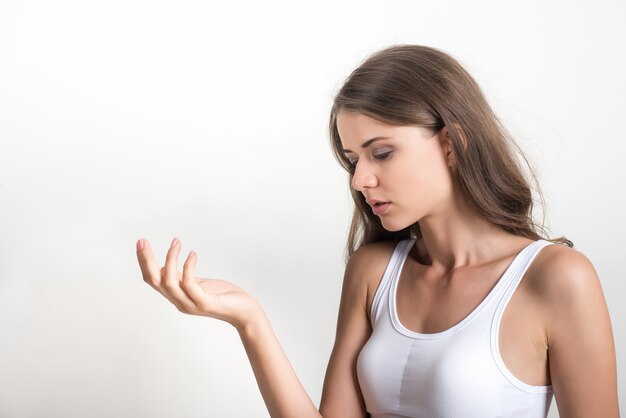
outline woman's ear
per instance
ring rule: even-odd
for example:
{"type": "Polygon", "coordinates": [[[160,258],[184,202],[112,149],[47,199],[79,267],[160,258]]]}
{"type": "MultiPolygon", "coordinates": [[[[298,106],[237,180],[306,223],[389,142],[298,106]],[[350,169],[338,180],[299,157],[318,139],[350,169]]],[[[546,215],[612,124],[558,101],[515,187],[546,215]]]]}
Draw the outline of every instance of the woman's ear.
{"type": "MultiPolygon", "coordinates": [[[[448,127],[445,125],[441,132],[442,138],[441,136],[442,145],[446,158],[446,160],[449,166],[453,167],[457,162],[452,143],[452,139],[448,127]]],[[[462,128],[458,123],[454,123],[455,130],[460,136],[464,152],[467,149],[467,140],[464,132],[462,128]]]]}

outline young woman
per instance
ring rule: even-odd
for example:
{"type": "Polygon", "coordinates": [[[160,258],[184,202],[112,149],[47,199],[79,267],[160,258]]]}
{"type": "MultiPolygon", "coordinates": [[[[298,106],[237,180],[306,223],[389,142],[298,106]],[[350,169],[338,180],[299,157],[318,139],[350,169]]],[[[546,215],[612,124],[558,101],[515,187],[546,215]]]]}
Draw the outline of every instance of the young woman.
{"type": "Polygon", "coordinates": [[[439,50],[417,45],[395,45],[373,54],[351,74],[335,97],[330,118],[330,138],[336,158],[348,172],[355,209],[347,247],[347,261],[334,346],[327,369],[319,411],[307,395],[276,338],[265,314],[254,298],[230,282],[195,277],[196,254],[191,251],[180,273],[176,267],[181,245],[175,238],[167,255],[164,267],[160,268],[146,239],[137,241],[137,254],[144,279],[184,313],[214,317],[231,323],[239,332],[270,415],[284,418],[440,417],[504,417],[545,418],[554,395],[561,418],[618,417],[616,362],[610,319],[598,276],[589,260],[565,238],[549,239],[532,218],[533,197],[514,150],[521,153],[493,113],[476,82],[453,58],[439,50]]]}

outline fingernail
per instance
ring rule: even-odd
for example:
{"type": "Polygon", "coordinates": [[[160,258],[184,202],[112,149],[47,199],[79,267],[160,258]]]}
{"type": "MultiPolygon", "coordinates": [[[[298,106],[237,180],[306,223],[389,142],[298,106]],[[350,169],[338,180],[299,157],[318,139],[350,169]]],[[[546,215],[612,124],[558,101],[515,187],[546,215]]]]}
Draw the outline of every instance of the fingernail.
{"type": "Polygon", "coordinates": [[[175,247],[173,246],[177,245],[178,241],[177,238],[174,238],[171,244],[171,247],[175,247]]]}
{"type": "Polygon", "coordinates": [[[137,249],[139,250],[143,250],[144,246],[144,244],[143,239],[141,239],[137,241],[137,249]]]}

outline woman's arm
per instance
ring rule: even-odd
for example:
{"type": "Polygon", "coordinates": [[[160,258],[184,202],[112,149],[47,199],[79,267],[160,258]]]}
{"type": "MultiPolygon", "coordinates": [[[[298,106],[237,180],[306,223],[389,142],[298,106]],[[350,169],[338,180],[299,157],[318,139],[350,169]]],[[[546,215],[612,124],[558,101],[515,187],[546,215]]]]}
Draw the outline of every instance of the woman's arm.
{"type": "Polygon", "coordinates": [[[263,310],[259,309],[250,321],[238,330],[256,379],[259,388],[271,418],[321,418],[322,416],[306,392],[278,341],[269,321],[263,310]]]}
{"type": "Polygon", "coordinates": [[[378,242],[365,245],[354,252],[350,258],[345,271],[338,317],[335,343],[330,358],[326,373],[320,406],[320,411],[325,418],[363,418],[367,416],[365,404],[358,381],[356,371],[357,356],[372,333],[368,312],[368,288],[374,288],[374,283],[378,284],[394,248],[395,243],[378,242]]]}
{"type": "Polygon", "coordinates": [[[234,284],[222,280],[195,278],[196,255],[191,252],[184,264],[182,273],[177,270],[177,262],[181,247],[180,242],[174,241],[167,254],[165,267],[159,267],[147,240],[139,240],[137,247],[137,255],[144,280],[174,304],[180,312],[189,314],[213,317],[228,322],[238,330],[251,364],[259,387],[270,415],[274,418],[322,418],[320,414],[302,386],[279,343],[265,314],[255,299],[234,284]]]}
{"type": "Polygon", "coordinates": [[[551,380],[560,418],[619,418],[617,387],[616,360],[613,336],[609,314],[599,279],[591,262],[581,253],[573,249],[554,245],[546,248],[551,254],[541,266],[540,275],[544,290],[542,294],[542,306],[548,342],[548,351],[551,380]]]}
{"type": "Polygon", "coordinates": [[[373,243],[360,248],[351,256],[346,268],[344,276],[338,317],[335,343],[331,354],[326,373],[319,412],[303,388],[273,332],[269,321],[261,309],[250,322],[239,330],[240,335],[266,405],[272,417],[304,418],[308,417],[339,418],[363,418],[367,416],[363,398],[358,383],[356,373],[356,359],[361,349],[371,334],[371,329],[367,312],[368,283],[371,279],[380,278],[394,248],[387,243],[373,243]]]}

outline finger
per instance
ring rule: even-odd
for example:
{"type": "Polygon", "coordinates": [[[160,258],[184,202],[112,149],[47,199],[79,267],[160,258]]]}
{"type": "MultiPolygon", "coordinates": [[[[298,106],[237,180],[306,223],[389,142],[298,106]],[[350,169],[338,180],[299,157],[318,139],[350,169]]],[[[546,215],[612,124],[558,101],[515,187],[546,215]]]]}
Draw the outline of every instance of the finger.
{"type": "Polygon", "coordinates": [[[159,265],[156,260],[149,241],[145,239],[140,239],[137,243],[137,255],[143,276],[143,280],[164,296],[171,302],[174,303],[170,296],[164,292],[162,285],[163,277],[163,268],[159,268],[159,265]]]}
{"type": "Polygon", "coordinates": [[[189,298],[181,288],[181,279],[182,274],[179,273],[177,265],[181,247],[181,243],[178,239],[174,238],[167,255],[164,270],[163,278],[161,283],[163,292],[181,312],[191,313],[194,309],[195,305],[189,298]]]}
{"type": "Polygon", "coordinates": [[[160,268],[153,253],[152,249],[148,241],[144,239],[140,239],[137,244],[137,254],[140,264],[144,280],[148,284],[160,293],[180,310],[183,309],[183,305],[179,302],[164,289],[162,282],[162,280],[165,267],[160,268]],[[143,242],[143,248],[140,247],[143,242]]]}
{"type": "Polygon", "coordinates": [[[137,255],[144,281],[156,289],[160,288],[161,277],[159,265],[157,263],[148,240],[140,239],[137,244],[137,255]],[[141,247],[143,243],[143,249],[141,247]]]}
{"type": "Polygon", "coordinates": [[[162,282],[165,287],[170,287],[174,285],[179,281],[177,268],[178,260],[180,252],[181,245],[177,238],[174,238],[168,251],[166,256],[166,260],[164,268],[164,273],[163,277],[162,282]]]}
{"type": "Polygon", "coordinates": [[[206,305],[206,300],[207,296],[198,283],[198,279],[196,278],[195,271],[197,259],[197,254],[191,250],[183,266],[183,275],[181,285],[183,290],[189,298],[196,306],[200,311],[204,311],[208,308],[206,305]]]}

